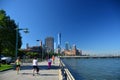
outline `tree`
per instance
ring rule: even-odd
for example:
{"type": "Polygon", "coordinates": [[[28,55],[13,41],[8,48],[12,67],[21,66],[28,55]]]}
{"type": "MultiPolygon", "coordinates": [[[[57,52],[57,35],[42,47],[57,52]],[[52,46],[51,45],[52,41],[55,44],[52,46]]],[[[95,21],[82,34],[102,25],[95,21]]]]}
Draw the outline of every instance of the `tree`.
{"type": "Polygon", "coordinates": [[[38,57],[38,53],[34,52],[27,52],[26,55],[32,58],[36,57],[37,55],[38,57]]]}
{"type": "MultiPolygon", "coordinates": [[[[15,54],[15,50],[16,46],[15,48],[16,44],[16,30],[15,30],[18,26],[18,24],[17,26],[14,20],[9,17],[11,16],[7,16],[5,11],[4,10],[0,10],[0,53],[1,53],[8,56],[14,56],[15,54]]],[[[18,31],[18,50],[20,48],[22,44],[21,37],[20,33],[18,31]]]]}

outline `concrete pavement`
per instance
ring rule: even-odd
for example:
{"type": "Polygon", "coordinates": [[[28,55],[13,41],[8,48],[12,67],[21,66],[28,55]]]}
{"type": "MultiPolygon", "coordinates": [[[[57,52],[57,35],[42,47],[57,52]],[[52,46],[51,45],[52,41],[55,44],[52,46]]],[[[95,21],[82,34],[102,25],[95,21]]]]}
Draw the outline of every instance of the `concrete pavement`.
{"type": "Polygon", "coordinates": [[[55,64],[52,64],[51,69],[48,69],[47,62],[48,61],[39,62],[38,65],[39,63],[39,67],[40,69],[39,74],[35,74],[35,76],[33,76],[32,71],[32,63],[23,63],[23,64],[20,71],[18,75],[17,74],[15,70],[11,70],[0,72],[0,80],[60,80],[60,79],[59,75],[60,77],[59,70],[60,72],[59,67],[59,59],[57,58],[55,58],[55,64]]]}

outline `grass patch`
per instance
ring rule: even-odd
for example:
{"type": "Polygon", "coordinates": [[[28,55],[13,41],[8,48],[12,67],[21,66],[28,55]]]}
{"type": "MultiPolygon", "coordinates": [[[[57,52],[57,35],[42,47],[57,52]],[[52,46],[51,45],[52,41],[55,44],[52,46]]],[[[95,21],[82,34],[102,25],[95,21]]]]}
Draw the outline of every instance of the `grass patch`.
{"type": "Polygon", "coordinates": [[[14,66],[6,64],[1,64],[0,71],[12,68],[14,66]]]}

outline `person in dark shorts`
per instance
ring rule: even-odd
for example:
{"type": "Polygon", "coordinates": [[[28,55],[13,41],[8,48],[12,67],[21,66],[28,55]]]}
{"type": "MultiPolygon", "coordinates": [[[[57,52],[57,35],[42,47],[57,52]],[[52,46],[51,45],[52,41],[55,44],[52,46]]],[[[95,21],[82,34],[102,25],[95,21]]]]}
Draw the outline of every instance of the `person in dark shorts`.
{"type": "Polygon", "coordinates": [[[38,68],[38,61],[36,57],[33,59],[33,77],[35,74],[35,70],[37,73],[37,75],[39,71],[37,70],[38,68]]]}
{"type": "Polygon", "coordinates": [[[21,62],[19,56],[16,61],[15,61],[17,74],[19,74],[20,66],[21,62]]]}

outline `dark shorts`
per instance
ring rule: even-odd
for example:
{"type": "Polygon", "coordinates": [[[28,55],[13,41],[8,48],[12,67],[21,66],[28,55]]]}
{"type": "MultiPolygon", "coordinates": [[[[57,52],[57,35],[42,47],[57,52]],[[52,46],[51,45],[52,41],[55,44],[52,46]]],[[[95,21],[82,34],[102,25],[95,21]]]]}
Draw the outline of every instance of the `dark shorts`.
{"type": "Polygon", "coordinates": [[[37,66],[33,66],[33,69],[37,69],[37,66]]]}
{"type": "Polygon", "coordinates": [[[20,67],[20,65],[16,65],[16,67],[20,67]]]}

